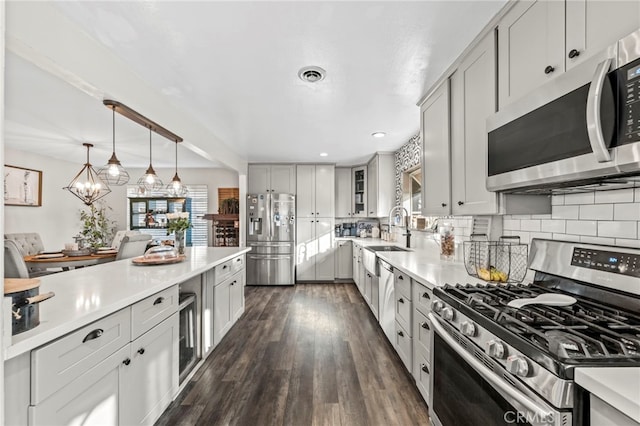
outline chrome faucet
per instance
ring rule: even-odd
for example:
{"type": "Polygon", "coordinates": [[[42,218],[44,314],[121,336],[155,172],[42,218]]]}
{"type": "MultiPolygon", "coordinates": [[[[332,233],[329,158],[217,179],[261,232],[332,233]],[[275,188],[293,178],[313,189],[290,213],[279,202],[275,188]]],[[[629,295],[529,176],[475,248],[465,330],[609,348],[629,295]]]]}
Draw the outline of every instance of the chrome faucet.
{"type": "Polygon", "coordinates": [[[397,206],[392,207],[389,213],[388,224],[391,232],[391,226],[393,226],[392,221],[393,214],[395,210],[399,210],[400,209],[404,211],[405,216],[405,225],[406,233],[401,235],[406,236],[406,247],[410,249],[410,242],[411,234],[409,226],[409,219],[410,217],[407,209],[399,205],[395,205],[397,206]]]}

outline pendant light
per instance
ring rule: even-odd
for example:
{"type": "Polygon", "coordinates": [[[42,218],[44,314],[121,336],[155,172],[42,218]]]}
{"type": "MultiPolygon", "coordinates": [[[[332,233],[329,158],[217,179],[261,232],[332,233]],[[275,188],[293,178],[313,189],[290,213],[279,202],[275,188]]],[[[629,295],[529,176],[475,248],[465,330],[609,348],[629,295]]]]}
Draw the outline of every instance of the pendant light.
{"type": "Polygon", "coordinates": [[[83,146],[87,147],[87,160],[84,166],[80,171],[73,179],[68,186],[64,188],[83,201],[86,205],[90,206],[94,202],[110,193],[111,191],[108,185],[104,182],[93,168],[89,160],[89,149],[94,146],[89,143],[83,143],[83,146]]]}
{"type": "Polygon", "coordinates": [[[150,163],[148,168],[145,173],[138,181],[138,186],[145,189],[145,193],[148,191],[158,191],[163,188],[163,184],[162,180],[158,177],[152,165],[152,129],[149,125],[149,137],[150,159],[150,163]]]}
{"type": "Polygon", "coordinates": [[[177,157],[178,145],[178,141],[175,141],[175,174],[171,182],[167,185],[166,189],[169,195],[173,197],[184,197],[188,195],[188,189],[186,185],[184,185],[178,175],[177,163],[178,163],[177,157]]]}
{"type": "Polygon", "coordinates": [[[113,142],[112,149],[113,147],[112,155],[105,166],[98,170],[99,175],[103,181],[110,185],[114,185],[119,186],[127,184],[129,181],[130,177],[128,173],[121,164],[116,155],[115,150],[115,106],[111,106],[113,112],[112,127],[112,136],[113,142]]]}

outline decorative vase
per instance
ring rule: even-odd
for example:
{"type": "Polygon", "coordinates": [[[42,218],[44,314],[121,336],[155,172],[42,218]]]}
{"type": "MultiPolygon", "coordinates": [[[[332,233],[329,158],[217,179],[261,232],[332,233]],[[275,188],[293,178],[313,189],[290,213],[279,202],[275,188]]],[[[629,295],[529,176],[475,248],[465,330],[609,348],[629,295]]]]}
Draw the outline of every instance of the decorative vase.
{"type": "Polygon", "coordinates": [[[175,247],[180,255],[184,254],[185,248],[185,231],[183,230],[177,230],[179,231],[175,231],[175,247]]]}

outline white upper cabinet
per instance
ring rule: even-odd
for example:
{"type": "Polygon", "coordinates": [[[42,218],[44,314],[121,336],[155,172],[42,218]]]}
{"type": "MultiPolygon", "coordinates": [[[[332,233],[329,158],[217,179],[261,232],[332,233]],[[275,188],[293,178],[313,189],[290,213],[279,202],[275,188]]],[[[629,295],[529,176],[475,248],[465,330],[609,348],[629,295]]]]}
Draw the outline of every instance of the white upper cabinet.
{"type": "Polygon", "coordinates": [[[309,217],[334,217],[335,187],[335,166],[323,164],[319,165],[305,164],[297,166],[296,180],[297,182],[297,215],[302,218],[309,217]]]}
{"type": "Polygon", "coordinates": [[[499,49],[499,107],[502,108],[517,99],[576,65],[640,27],[640,0],[572,0],[560,1],[536,0],[538,1],[519,1],[504,16],[498,25],[499,49]]]}
{"type": "Polygon", "coordinates": [[[294,194],[296,189],[296,165],[262,164],[250,164],[248,167],[248,193],[287,193],[294,194]]]}
{"type": "Polygon", "coordinates": [[[497,194],[486,189],[487,163],[487,144],[486,119],[496,111],[496,50],[494,33],[489,33],[462,61],[451,78],[451,151],[452,213],[457,215],[476,214],[494,214],[498,212],[498,201],[497,194]]]}
{"type": "Polygon", "coordinates": [[[367,165],[367,216],[372,217],[380,217],[387,216],[392,206],[395,205],[395,156],[391,153],[377,153],[367,165]]]}
{"type": "Polygon", "coordinates": [[[353,202],[352,217],[368,217],[367,202],[367,167],[365,166],[352,167],[352,184],[353,202]]]}
{"type": "Polygon", "coordinates": [[[554,1],[538,0],[536,1],[518,1],[513,8],[504,15],[498,27],[500,83],[499,88],[499,107],[503,107],[551,79],[564,71],[564,41],[565,5],[563,1],[554,1]]]}
{"type": "Polygon", "coordinates": [[[422,160],[423,174],[423,209],[422,213],[427,216],[440,215],[447,215],[451,213],[450,206],[450,195],[451,181],[449,141],[450,134],[449,129],[449,82],[447,78],[425,101],[421,107],[421,128],[423,148],[422,160]]]}
{"type": "Polygon", "coordinates": [[[351,176],[351,168],[339,167],[335,167],[335,192],[336,196],[335,205],[335,217],[347,218],[352,216],[351,176]]]}
{"type": "Polygon", "coordinates": [[[566,4],[566,42],[565,57],[567,70],[618,40],[640,28],[640,1],[632,0],[615,1],[611,0],[606,1],[568,0],[566,4]]]}

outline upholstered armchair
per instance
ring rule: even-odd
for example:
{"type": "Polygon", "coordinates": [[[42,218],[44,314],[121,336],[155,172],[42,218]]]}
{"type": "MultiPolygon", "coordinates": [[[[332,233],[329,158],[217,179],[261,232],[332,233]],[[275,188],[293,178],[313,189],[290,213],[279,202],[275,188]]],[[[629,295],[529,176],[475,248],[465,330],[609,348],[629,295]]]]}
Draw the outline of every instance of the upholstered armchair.
{"type": "Polygon", "coordinates": [[[34,255],[44,251],[44,246],[41,238],[38,233],[11,233],[3,235],[6,240],[11,240],[15,242],[23,256],[34,255]]]}
{"type": "Polygon", "coordinates": [[[137,235],[129,235],[124,237],[121,243],[116,256],[116,260],[125,259],[143,255],[145,252],[147,246],[152,239],[152,236],[148,234],[139,234],[137,235]]]}

